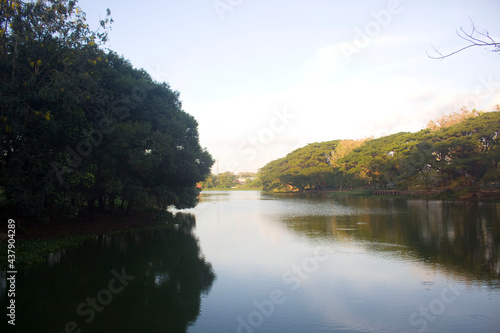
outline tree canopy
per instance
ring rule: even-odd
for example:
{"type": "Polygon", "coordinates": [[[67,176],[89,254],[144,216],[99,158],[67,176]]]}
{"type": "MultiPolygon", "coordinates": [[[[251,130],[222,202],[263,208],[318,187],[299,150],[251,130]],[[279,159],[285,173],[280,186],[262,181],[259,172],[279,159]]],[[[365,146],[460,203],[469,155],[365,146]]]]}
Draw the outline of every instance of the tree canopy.
{"type": "Polygon", "coordinates": [[[209,174],[213,159],[206,150],[200,147],[196,120],[182,109],[179,92],[172,90],[168,84],[154,81],[145,71],[134,68],[130,62],[111,51],[105,51],[101,45],[107,41],[107,28],[112,21],[109,9],[107,18],[101,21],[99,31],[90,30],[85,14],[74,0],[42,0],[31,2],[5,0],[0,3],[0,185],[10,209],[23,216],[34,216],[45,218],[55,211],[74,217],[86,204],[91,211],[96,200],[102,209],[106,201],[112,209],[116,198],[128,202],[128,206],[147,203],[163,208],[172,205],[182,208],[195,206],[199,190],[195,185],[209,174]]]}
{"type": "Polygon", "coordinates": [[[331,154],[339,144],[340,140],[310,144],[305,147],[296,150],[282,158],[271,162],[259,170],[259,176],[265,190],[284,188],[290,187],[299,189],[300,192],[307,188],[324,185],[331,182],[333,168],[331,162],[331,154]]]}

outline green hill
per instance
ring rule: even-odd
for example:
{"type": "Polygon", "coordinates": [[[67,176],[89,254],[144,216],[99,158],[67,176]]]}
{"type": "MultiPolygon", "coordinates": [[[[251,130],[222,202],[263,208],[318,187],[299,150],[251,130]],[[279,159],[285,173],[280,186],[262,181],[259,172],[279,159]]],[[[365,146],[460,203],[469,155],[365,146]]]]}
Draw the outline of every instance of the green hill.
{"type": "Polygon", "coordinates": [[[310,144],[268,164],[259,170],[259,177],[266,190],[297,190],[335,188],[340,190],[344,187],[419,189],[426,190],[463,190],[474,191],[480,189],[499,187],[500,181],[500,148],[499,144],[500,122],[500,111],[483,113],[462,111],[451,116],[443,117],[441,121],[430,122],[428,128],[415,133],[402,132],[375,139],[355,140],[339,140],[310,144]]]}

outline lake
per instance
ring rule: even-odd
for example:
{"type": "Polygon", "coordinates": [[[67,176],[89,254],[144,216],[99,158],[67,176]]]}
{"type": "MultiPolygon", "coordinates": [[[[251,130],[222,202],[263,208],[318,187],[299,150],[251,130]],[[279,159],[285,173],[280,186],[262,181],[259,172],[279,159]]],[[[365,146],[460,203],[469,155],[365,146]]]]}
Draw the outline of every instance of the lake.
{"type": "MultiPolygon", "coordinates": [[[[45,264],[27,268],[17,275],[17,332],[385,332],[500,332],[500,204],[354,197],[315,194],[297,195],[236,192],[203,192],[198,207],[179,213],[182,224],[170,230],[131,232],[110,236],[100,236],[77,247],[51,254],[45,264]]],[[[5,272],[2,271],[1,304],[6,306],[5,272]]]]}

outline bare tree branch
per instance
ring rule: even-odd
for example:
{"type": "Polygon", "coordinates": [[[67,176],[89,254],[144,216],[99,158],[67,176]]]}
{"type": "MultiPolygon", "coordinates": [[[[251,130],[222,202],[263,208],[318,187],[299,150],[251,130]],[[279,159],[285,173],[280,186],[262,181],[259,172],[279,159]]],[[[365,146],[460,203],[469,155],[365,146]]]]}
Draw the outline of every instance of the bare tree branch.
{"type": "Polygon", "coordinates": [[[473,47],[493,47],[492,52],[500,52],[500,42],[496,42],[489,34],[488,31],[481,32],[477,30],[475,25],[473,21],[469,18],[471,22],[471,33],[465,31],[462,26],[459,31],[456,31],[457,35],[469,43],[470,44],[460,49],[450,53],[444,55],[440,52],[433,46],[434,51],[439,56],[432,56],[427,53],[428,57],[432,59],[443,59],[449,57],[467,49],[473,47]]]}

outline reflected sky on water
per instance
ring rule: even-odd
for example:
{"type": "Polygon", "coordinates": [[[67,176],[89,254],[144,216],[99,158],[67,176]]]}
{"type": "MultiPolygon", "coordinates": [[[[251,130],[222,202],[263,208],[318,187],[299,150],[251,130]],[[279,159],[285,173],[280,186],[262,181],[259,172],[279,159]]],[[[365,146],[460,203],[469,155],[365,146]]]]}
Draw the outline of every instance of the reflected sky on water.
{"type": "Polygon", "coordinates": [[[345,332],[395,332],[424,330],[428,332],[471,332],[483,327],[486,332],[500,330],[500,323],[495,310],[500,308],[499,275],[499,248],[500,232],[498,223],[500,210],[498,204],[456,203],[437,201],[342,197],[329,198],[325,196],[288,194],[270,195],[257,192],[205,192],[199,206],[191,211],[197,218],[197,233],[204,253],[213,266],[218,278],[207,298],[203,300],[201,315],[190,331],[201,332],[205,329],[230,332],[254,330],[264,332],[345,332]],[[273,314],[260,321],[256,304],[270,299],[273,290],[282,290],[287,301],[276,305],[273,314]],[[317,249],[328,256],[326,261],[314,260],[317,249]],[[429,314],[419,312],[433,306],[429,314]],[[454,298],[449,304],[441,299],[443,294],[447,301],[454,298]]]}

